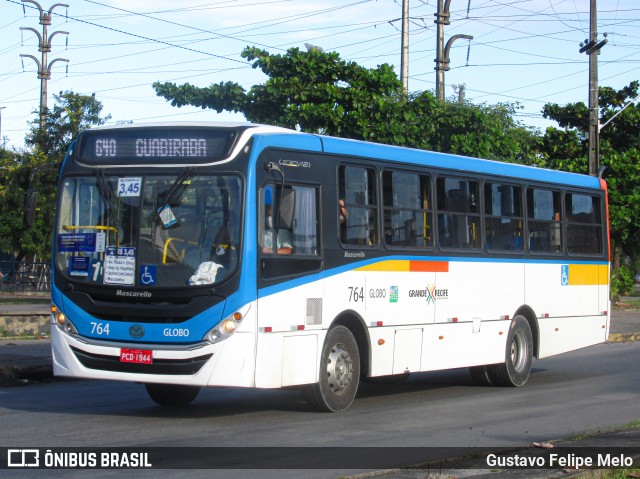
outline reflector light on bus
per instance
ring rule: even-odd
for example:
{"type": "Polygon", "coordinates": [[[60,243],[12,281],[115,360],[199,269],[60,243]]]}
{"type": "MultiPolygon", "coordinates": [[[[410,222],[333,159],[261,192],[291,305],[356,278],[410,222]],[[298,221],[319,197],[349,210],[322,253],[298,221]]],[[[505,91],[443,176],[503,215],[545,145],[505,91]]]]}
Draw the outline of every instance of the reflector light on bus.
{"type": "Polygon", "coordinates": [[[304,330],[305,328],[305,326],[303,325],[298,325],[297,328],[298,331],[304,330]]]}
{"type": "Polygon", "coordinates": [[[377,321],[376,324],[377,327],[379,327],[383,326],[383,321],[377,321]]]}
{"type": "Polygon", "coordinates": [[[506,315],[499,317],[504,320],[509,320],[510,318],[510,316],[509,315],[506,315]]]}
{"type": "Polygon", "coordinates": [[[269,333],[272,332],[272,327],[264,327],[264,331],[265,333],[269,333]]]}

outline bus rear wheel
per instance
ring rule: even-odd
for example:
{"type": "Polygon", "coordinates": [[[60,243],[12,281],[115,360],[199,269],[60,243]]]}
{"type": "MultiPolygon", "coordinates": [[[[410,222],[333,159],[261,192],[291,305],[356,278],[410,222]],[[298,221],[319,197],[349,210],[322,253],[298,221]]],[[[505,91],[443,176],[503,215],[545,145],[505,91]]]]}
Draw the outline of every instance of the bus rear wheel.
{"type": "Polygon", "coordinates": [[[492,383],[497,386],[518,387],[523,386],[527,381],[530,375],[532,365],[533,353],[533,339],[531,329],[526,319],[522,316],[518,315],[512,321],[507,339],[505,355],[505,363],[495,365],[490,367],[489,374],[492,383]]]}
{"type": "Polygon", "coordinates": [[[162,406],[174,407],[187,406],[196,398],[200,390],[200,387],[178,385],[158,384],[145,384],[147,392],[153,401],[162,406]]]}
{"type": "Polygon", "coordinates": [[[360,377],[360,360],[358,348],[355,338],[349,329],[343,326],[336,326],[329,331],[325,340],[322,351],[319,374],[319,382],[308,386],[305,392],[305,398],[311,405],[319,410],[329,412],[339,412],[349,408],[356,396],[360,377]]]}

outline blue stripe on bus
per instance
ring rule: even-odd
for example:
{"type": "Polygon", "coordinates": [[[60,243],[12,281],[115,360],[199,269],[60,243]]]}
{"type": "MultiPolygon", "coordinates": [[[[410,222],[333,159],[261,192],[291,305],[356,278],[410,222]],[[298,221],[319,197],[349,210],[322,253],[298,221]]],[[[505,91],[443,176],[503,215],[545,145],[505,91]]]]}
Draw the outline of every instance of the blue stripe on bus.
{"type": "Polygon", "coordinates": [[[324,151],[328,153],[339,154],[348,154],[365,157],[442,168],[482,174],[492,174],[514,178],[545,182],[550,182],[574,186],[599,189],[600,185],[599,179],[591,176],[546,169],[510,163],[466,157],[457,155],[375,144],[351,140],[323,137],[324,151]]]}
{"type": "Polygon", "coordinates": [[[600,183],[598,178],[591,176],[503,162],[394,146],[371,143],[361,141],[304,134],[292,134],[267,133],[255,135],[257,147],[279,147],[306,150],[313,152],[323,152],[334,155],[363,157],[368,159],[401,162],[407,166],[415,165],[474,173],[498,175],[514,179],[556,183],[560,185],[600,189],[600,183]],[[322,145],[318,146],[321,138],[322,145]]]}
{"type": "Polygon", "coordinates": [[[557,259],[543,259],[537,260],[533,259],[501,258],[495,258],[432,256],[386,256],[356,262],[334,268],[314,274],[309,275],[262,288],[258,290],[258,299],[282,292],[324,279],[351,271],[380,262],[397,260],[408,261],[429,261],[479,263],[539,264],[581,264],[608,265],[608,261],[599,261],[571,260],[567,258],[557,259]]]}

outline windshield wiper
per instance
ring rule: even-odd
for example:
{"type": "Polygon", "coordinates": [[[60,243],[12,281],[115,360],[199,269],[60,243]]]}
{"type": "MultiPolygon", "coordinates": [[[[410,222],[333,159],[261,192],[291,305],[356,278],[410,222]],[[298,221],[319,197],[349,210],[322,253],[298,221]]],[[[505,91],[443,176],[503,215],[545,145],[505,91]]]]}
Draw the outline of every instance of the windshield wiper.
{"type": "Polygon", "coordinates": [[[192,177],[194,172],[192,168],[189,167],[174,181],[169,190],[164,201],[162,206],[169,205],[173,202],[174,198],[180,196],[183,192],[187,185],[187,181],[192,177]]]}

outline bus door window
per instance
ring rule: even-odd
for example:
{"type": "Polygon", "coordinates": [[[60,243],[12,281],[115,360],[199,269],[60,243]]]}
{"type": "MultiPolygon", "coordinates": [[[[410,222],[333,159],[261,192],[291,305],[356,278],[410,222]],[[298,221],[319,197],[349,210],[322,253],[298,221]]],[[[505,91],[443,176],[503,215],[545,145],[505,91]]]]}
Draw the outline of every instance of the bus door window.
{"type": "Polygon", "coordinates": [[[259,230],[260,234],[259,243],[262,253],[267,254],[289,255],[293,253],[293,237],[290,224],[282,225],[279,217],[274,217],[274,214],[278,214],[280,210],[280,198],[284,196],[280,190],[273,185],[269,185],[261,191],[260,216],[261,222],[259,230]]]}
{"type": "Polygon", "coordinates": [[[345,209],[348,213],[346,218],[339,225],[340,239],[343,244],[366,246],[377,244],[377,218],[375,178],[375,170],[371,168],[348,166],[341,166],[339,170],[339,200],[343,200],[345,209]]]}
{"type": "Polygon", "coordinates": [[[556,254],[562,252],[562,232],[560,192],[539,188],[527,188],[527,234],[530,251],[534,252],[556,254]]]}
{"type": "Polygon", "coordinates": [[[522,226],[523,220],[522,207],[521,188],[517,186],[486,182],[484,188],[485,200],[484,204],[485,212],[485,243],[488,251],[522,251],[523,247],[522,234],[522,226]]]}
{"type": "Polygon", "coordinates": [[[290,221],[281,214],[282,210],[279,204],[281,196],[279,186],[268,185],[260,191],[260,204],[259,245],[263,254],[269,254],[303,256],[315,256],[319,254],[318,230],[319,205],[317,188],[298,185],[286,186],[284,192],[285,204],[288,195],[293,210],[293,214],[290,221]],[[276,247],[274,252],[274,238],[276,243],[276,247]]]}
{"type": "Polygon", "coordinates": [[[312,187],[307,187],[294,185],[293,189],[295,193],[295,204],[292,228],[293,240],[293,250],[296,255],[318,255],[318,218],[319,214],[318,210],[317,189],[312,187]]]}
{"type": "Polygon", "coordinates": [[[438,234],[440,246],[444,248],[452,248],[479,249],[481,244],[480,237],[479,190],[477,181],[465,180],[456,178],[438,177],[437,182],[438,234]]]}

